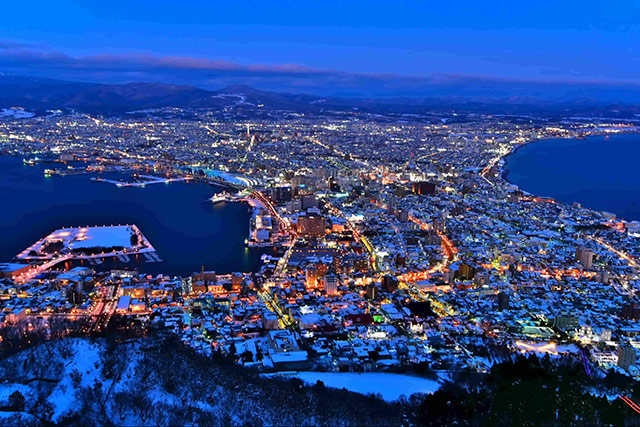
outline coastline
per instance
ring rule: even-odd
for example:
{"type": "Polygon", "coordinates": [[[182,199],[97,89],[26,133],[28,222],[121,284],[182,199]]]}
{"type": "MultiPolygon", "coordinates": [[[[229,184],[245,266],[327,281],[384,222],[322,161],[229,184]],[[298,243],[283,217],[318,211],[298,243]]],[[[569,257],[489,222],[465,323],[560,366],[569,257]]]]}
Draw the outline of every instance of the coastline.
{"type": "MultiPolygon", "coordinates": [[[[536,143],[548,141],[559,140],[566,140],[583,139],[585,138],[573,137],[559,137],[553,138],[538,139],[526,141],[516,146],[506,154],[499,160],[503,163],[500,167],[500,172],[499,176],[508,184],[517,186],[520,190],[530,194],[532,194],[526,191],[521,189],[519,185],[513,182],[508,179],[508,175],[510,171],[507,166],[509,157],[513,156],[519,151],[525,147],[536,143]]],[[[589,135],[592,136],[601,136],[602,134],[596,135],[589,135]]]]}
{"type": "Polygon", "coordinates": [[[505,184],[514,186],[527,195],[537,197],[551,198],[557,203],[565,205],[570,205],[573,203],[578,203],[584,209],[603,214],[609,215],[613,214],[617,218],[626,222],[640,220],[640,219],[626,219],[629,217],[628,213],[617,211],[616,209],[600,208],[588,206],[593,203],[582,200],[560,200],[555,196],[544,195],[537,191],[530,191],[521,187],[519,184],[509,179],[509,174],[513,172],[513,169],[509,167],[509,159],[523,148],[539,142],[557,141],[558,142],[578,140],[586,140],[594,138],[625,136],[630,136],[634,135],[640,138],[640,132],[636,131],[632,132],[620,132],[614,133],[604,132],[592,134],[585,137],[577,137],[579,136],[549,138],[530,140],[522,143],[516,146],[506,154],[502,156],[498,165],[499,169],[499,176],[505,184]]]}

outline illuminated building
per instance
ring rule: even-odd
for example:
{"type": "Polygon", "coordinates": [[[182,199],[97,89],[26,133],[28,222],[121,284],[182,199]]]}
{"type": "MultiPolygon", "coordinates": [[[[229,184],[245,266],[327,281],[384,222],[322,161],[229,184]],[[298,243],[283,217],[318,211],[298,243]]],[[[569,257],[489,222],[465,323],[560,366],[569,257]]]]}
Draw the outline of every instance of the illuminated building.
{"type": "Polygon", "coordinates": [[[17,277],[26,272],[30,269],[30,264],[6,263],[0,263],[0,277],[3,278],[9,278],[9,279],[17,277]]]}
{"type": "Polygon", "coordinates": [[[324,289],[327,295],[328,295],[332,296],[337,294],[337,286],[338,282],[337,277],[333,274],[329,274],[324,277],[323,282],[324,280],[324,289]]]}
{"type": "Polygon", "coordinates": [[[637,357],[636,349],[630,345],[626,344],[623,344],[618,347],[618,357],[617,366],[623,369],[628,370],[629,367],[634,365],[637,357]]]}
{"type": "Polygon", "coordinates": [[[457,276],[464,279],[465,280],[470,280],[474,278],[476,272],[474,267],[470,265],[465,263],[461,263],[459,267],[457,276]]]}
{"type": "Polygon", "coordinates": [[[429,182],[423,181],[413,182],[412,191],[414,194],[425,195],[435,194],[436,188],[436,184],[429,182]]]}
{"type": "Polygon", "coordinates": [[[298,216],[297,229],[298,233],[302,236],[311,237],[322,237],[325,233],[325,219],[323,216],[316,213],[309,212],[304,215],[299,217],[298,216]]]}
{"type": "Polygon", "coordinates": [[[377,291],[376,287],[373,283],[366,285],[366,298],[370,300],[371,300],[375,299],[377,295],[377,291]]]}
{"type": "Polygon", "coordinates": [[[316,266],[314,265],[308,265],[305,270],[305,284],[307,289],[315,289],[318,285],[318,270],[316,266]]]}
{"type": "Polygon", "coordinates": [[[554,326],[561,330],[571,330],[579,328],[579,319],[574,316],[557,316],[554,321],[554,326]]]}
{"type": "Polygon", "coordinates": [[[124,295],[119,298],[117,305],[116,312],[120,314],[124,314],[128,312],[129,311],[129,307],[132,299],[130,295],[124,295]]]}
{"type": "Polygon", "coordinates": [[[232,290],[235,292],[239,291],[244,279],[242,273],[236,273],[238,272],[231,274],[232,283],[231,281],[232,286],[232,290]]]}
{"type": "Polygon", "coordinates": [[[446,230],[446,222],[443,220],[445,219],[434,219],[432,225],[433,229],[438,232],[445,232],[446,230]]]}

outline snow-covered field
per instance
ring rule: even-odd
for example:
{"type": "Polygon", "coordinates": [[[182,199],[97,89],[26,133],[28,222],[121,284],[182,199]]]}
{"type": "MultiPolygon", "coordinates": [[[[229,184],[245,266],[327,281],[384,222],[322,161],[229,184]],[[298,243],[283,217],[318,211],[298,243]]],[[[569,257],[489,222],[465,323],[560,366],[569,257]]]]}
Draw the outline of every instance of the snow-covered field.
{"type": "Polygon", "coordinates": [[[569,354],[567,353],[576,354],[581,350],[573,344],[557,344],[553,342],[531,342],[515,341],[514,347],[524,353],[529,352],[535,353],[542,358],[546,354],[554,355],[569,354]]]}
{"type": "Polygon", "coordinates": [[[408,397],[416,393],[421,393],[428,394],[436,392],[440,386],[438,382],[420,377],[391,373],[375,373],[321,372],[303,371],[305,372],[292,372],[273,374],[275,375],[294,376],[311,385],[315,384],[319,380],[323,382],[325,386],[340,389],[344,388],[351,391],[363,394],[380,394],[385,401],[395,401],[403,395],[408,397]]]}
{"type": "Polygon", "coordinates": [[[83,233],[76,235],[72,245],[75,248],[100,247],[108,248],[115,247],[122,247],[126,248],[131,247],[131,236],[133,232],[130,226],[111,226],[109,227],[90,227],[83,233]]]}
{"type": "Polygon", "coordinates": [[[31,112],[18,108],[10,108],[8,109],[4,109],[0,110],[0,118],[17,118],[15,119],[29,118],[33,117],[35,114],[31,112]]]}

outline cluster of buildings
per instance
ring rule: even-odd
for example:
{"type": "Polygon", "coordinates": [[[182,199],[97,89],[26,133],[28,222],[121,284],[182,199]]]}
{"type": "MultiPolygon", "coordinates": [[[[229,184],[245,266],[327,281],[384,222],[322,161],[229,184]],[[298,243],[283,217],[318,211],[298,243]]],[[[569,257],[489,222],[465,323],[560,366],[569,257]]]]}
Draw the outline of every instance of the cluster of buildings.
{"type": "Polygon", "coordinates": [[[142,327],[172,330],[187,344],[209,354],[220,352],[233,356],[240,363],[266,370],[316,369],[331,370],[407,369],[419,365],[440,373],[469,367],[481,371],[517,352],[549,353],[554,356],[582,358],[594,369],[616,369],[640,377],[635,354],[640,345],[640,302],[637,297],[640,225],[609,214],[524,193],[502,177],[505,156],[523,143],[542,139],[636,130],[630,125],[579,120],[481,116],[431,115],[404,117],[354,112],[329,112],[325,114],[271,113],[266,111],[249,118],[227,112],[195,111],[186,120],[177,113],[111,118],[66,114],[0,121],[0,152],[62,161],[85,160],[93,172],[114,167],[223,184],[242,192],[254,209],[246,244],[276,246],[278,255],[265,255],[259,272],[199,271],[188,277],[149,276],[141,272],[102,270],[97,266],[45,269],[27,280],[16,280],[25,266],[10,260],[0,266],[0,328],[52,329],[50,318],[84,319],[87,333],[105,331],[114,321],[134,317],[142,327]]]}

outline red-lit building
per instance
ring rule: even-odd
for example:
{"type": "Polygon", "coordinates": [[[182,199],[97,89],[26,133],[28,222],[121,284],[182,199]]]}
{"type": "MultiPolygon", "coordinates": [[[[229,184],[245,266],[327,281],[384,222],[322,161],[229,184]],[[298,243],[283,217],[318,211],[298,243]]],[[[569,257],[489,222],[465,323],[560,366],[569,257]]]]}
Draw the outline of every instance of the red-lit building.
{"type": "Polygon", "coordinates": [[[436,190],[436,184],[434,183],[423,181],[413,182],[412,188],[412,192],[415,194],[424,195],[428,195],[435,194],[436,190]]]}

